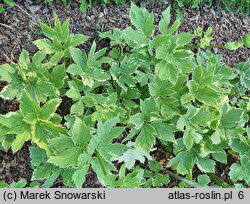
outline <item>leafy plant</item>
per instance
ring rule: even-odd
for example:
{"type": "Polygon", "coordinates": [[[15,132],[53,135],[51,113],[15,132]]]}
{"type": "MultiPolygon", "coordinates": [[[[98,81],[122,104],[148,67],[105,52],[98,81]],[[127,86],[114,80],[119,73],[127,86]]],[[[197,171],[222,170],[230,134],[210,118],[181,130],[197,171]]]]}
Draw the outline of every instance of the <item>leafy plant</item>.
{"type": "Polygon", "coordinates": [[[14,182],[11,184],[10,185],[4,182],[0,182],[0,188],[21,188],[25,187],[26,183],[27,183],[25,179],[21,179],[20,181],[16,182],[14,182]]]}
{"type": "Polygon", "coordinates": [[[75,47],[81,44],[82,44],[88,40],[88,37],[84,35],[80,34],[78,34],[74,35],[69,33],[69,19],[67,19],[61,26],[61,23],[57,17],[55,15],[54,28],[50,27],[43,23],[39,23],[43,33],[48,39],[41,39],[34,41],[34,43],[40,50],[44,50],[46,54],[55,54],[52,56],[53,60],[57,62],[60,61],[61,57],[68,57],[69,55],[69,48],[71,47],[75,47]]]}
{"type": "Polygon", "coordinates": [[[210,0],[176,0],[178,1],[174,1],[174,5],[177,10],[178,14],[180,12],[180,8],[181,8],[184,6],[190,6],[193,8],[197,8],[203,5],[208,4],[206,5],[211,5],[215,3],[215,6],[226,10],[230,12],[237,10],[239,12],[248,15],[250,14],[250,1],[248,0],[220,0],[216,1],[210,0]]]}
{"type": "MultiPolygon", "coordinates": [[[[13,182],[10,184],[4,182],[0,182],[0,188],[23,188],[27,186],[27,181],[24,179],[22,179],[17,182],[13,182]]],[[[36,188],[40,186],[40,183],[38,182],[32,182],[29,184],[29,188],[36,188]]]]}
{"type": "MultiPolygon", "coordinates": [[[[249,184],[249,173],[247,159],[249,159],[249,129],[247,125],[249,118],[249,97],[247,93],[249,86],[248,62],[243,62],[234,69],[224,64],[220,55],[215,55],[209,51],[199,51],[196,55],[191,49],[196,48],[213,49],[210,27],[204,34],[199,28],[195,33],[175,33],[181,24],[178,19],[170,26],[170,7],[165,10],[158,26],[160,34],[155,36],[154,15],[132,3],[130,13],[132,26],[122,30],[116,28],[111,32],[100,33],[100,37],[110,39],[110,47],[97,50],[94,41],[88,54],[76,47],[87,40],[87,36],[69,34],[69,19],[62,24],[56,16],[54,29],[42,23],[41,27],[47,38],[35,41],[40,51],[31,58],[25,50],[21,53],[18,63],[1,65],[0,79],[9,83],[1,92],[1,97],[8,99],[16,98],[20,104],[18,111],[0,115],[0,136],[1,148],[6,149],[10,148],[15,152],[19,150],[27,140],[31,141],[30,153],[33,170],[32,181],[43,180],[43,187],[50,187],[60,177],[64,185],[78,188],[82,187],[90,168],[95,172],[101,185],[108,187],[157,187],[167,184],[170,176],[183,179],[181,185],[189,186],[194,184],[193,168],[196,166],[205,175],[198,177],[196,186],[206,186],[210,181],[205,174],[214,175],[216,163],[227,164],[229,153],[234,159],[229,175],[234,182],[244,180],[249,184]],[[170,173],[166,174],[162,166],[153,155],[159,144],[163,146],[166,154],[172,156],[166,167],[170,173]],[[69,114],[63,117],[57,114],[57,110],[61,103],[61,97],[67,98],[73,101],[69,114]],[[196,36],[200,37],[200,45],[189,45],[196,36]],[[148,169],[144,166],[149,163],[148,169]]],[[[235,49],[242,46],[249,46],[249,34],[240,41],[215,47],[235,49]]]]}
{"type": "Polygon", "coordinates": [[[144,178],[147,179],[144,185],[143,186],[144,188],[151,187],[160,187],[169,183],[170,182],[169,175],[170,174],[161,174],[160,172],[163,168],[161,164],[155,161],[150,161],[149,166],[149,170],[147,171],[145,171],[144,178]]]}

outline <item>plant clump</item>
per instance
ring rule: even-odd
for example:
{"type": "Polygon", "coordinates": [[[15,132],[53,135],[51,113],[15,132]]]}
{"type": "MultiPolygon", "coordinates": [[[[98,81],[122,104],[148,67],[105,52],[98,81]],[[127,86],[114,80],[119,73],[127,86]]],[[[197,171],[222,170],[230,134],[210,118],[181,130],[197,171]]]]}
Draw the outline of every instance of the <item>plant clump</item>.
{"type": "MultiPolygon", "coordinates": [[[[0,96],[6,99],[17,99],[20,104],[19,110],[0,116],[0,148],[5,150],[11,148],[14,153],[21,149],[26,141],[31,141],[30,154],[33,170],[32,181],[44,181],[42,187],[50,187],[58,177],[62,178],[64,185],[81,188],[91,167],[104,187],[158,187],[170,183],[169,176],[182,179],[187,187],[196,183],[201,186],[208,186],[211,179],[215,178],[215,164],[227,164],[229,156],[234,158],[229,174],[231,180],[239,186],[238,182],[244,181],[247,186],[250,182],[249,174],[250,164],[250,130],[248,126],[250,105],[248,91],[250,87],[249,61],[243,62],[232,68],[222,63],[222,56],[213,54],[209,49],[211,40],[211,27],[204,33],[198,28],[193,34],[184,32],[175,34],[181,23],[177,20],[170,26],[170,7],[165,10],[158,25],[160,34],[155,37],[154,15],[132,3],[130,13],[132,26],[122,30],[115,28],[110,32],[100,33],[100,38],[109,38],[111,46],[98,50],[94,41],[88,53],[76,47],[88,40],[88,36],[69,34],[69,19],[62,24],[56,16],[53,28],[41,22],[41,28],[46,38],[34,41],[39,50],[31,59],[27,51],[23,50],[17,63],[0,65],[0,79],[9,83],[1,92],[0,96]],[[69,115],[63,117],[56,113],[63,97],[67,97],[73,100],[69,115]],[[151,152],[157,151],[157,143],[164,145],[165,155],[170,160],[164,167],[151,152]],[[195,37],[200,38],[201,45],[189,45],[195,37]],[[193,170],[196,166],[202,174],[196,179],[193,174],[193,170]],[[195,54],[192,48],[204,48],[195,54]]],[[[230,42],[224,45],[219,45],[220,48],[234,50],[250,44],[248,35],[238,42],[230,42]]]]}

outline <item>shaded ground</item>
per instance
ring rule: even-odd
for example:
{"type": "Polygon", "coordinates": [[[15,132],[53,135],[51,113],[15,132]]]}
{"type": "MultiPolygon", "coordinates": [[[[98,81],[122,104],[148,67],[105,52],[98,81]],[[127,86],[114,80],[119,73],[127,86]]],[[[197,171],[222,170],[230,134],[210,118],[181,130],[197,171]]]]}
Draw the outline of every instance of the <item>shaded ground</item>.
{"type": "MultiPolygon", "coordinates": [[[[35,52],[36,48],[32,43],[32,41],[42,36],[38,26],[39,19],[51,24],[53,21],[53,13],[56,13],[61,20],[65,20],[69,16],[71,20],[71,32],[76,33],[82,33],[90,36],[90,39],[83,47],[88,50],[91,43],[95,39],[99,48],[105,46],[106,42],[102,40],[98,37],[98,32],[112,30],[113,27],[124,28],[130,24],[128,13],[129,13],[129,6],[103,5],[96,6],[83,13],[79,13],[79,1],[65,7],[61,4],[53,4],[50,8],[39,0],[34,3],[31,1],[24,1],[18,0],[19,6],[14,8],[7,8],[5,13],[0,14],[0,64],[12,61],[17,61],[20,52],[23,48],[31,53],[35,52]]],[[[210,26],[214,29],[213,36],[216,39],[213,44],[224,44],[225,42],[239,40],[245,35],[250,32],[250,18],[241,16],[240,14],[228,14],[223,11],[216,11],[212,8],[206,6],[197,11],[190,8],[184,9],[185,23],[180,27],[179,31],[193,32],[199,26],[205,30],[210,26]]],[[[20,151],[13,155],[10,151],[6,152],[0,151],[0,181],[6,181],[8,182],[17,181],[22,178],[30,180],[32,170],[29,161],[28,143],[20,151]]],[[[234,52],[214,49],[214,53],[221,53],[226,64],[233,66],[239,62],[248,59],[250,55],[250,48],[242,48],[234,52]]],[[[158,22],[162,12],[168,5],[167,1],[160,3],[152,0],[147,3],[143,3],[142,6],[146,6],[149,10],[155,13],[155,21],[158,22]]],[[[0,113],[5,114],[10,111],[14,111],[19,108],[17,101],[7,101],[0,98],[0,113]]],[[[96,187],[100,186],[96,180],[96,176],[90,172],[85,183],[85,187],[96,187]]],[[[219,175],[225,174],[228,170],[222,166],[217,169],[219,175]]],[[[67,111],[63,109],[67,109],[67,103],[61,105],[61,113],[66,115],[67,111]]],[[[0,82],[0,90],[7,84],[4,82],[0,82]]],[[[55,186],[61,186],[59,180],[55,186]]],[[[229,177],[223,176],[227,179],[229,177]]]]}

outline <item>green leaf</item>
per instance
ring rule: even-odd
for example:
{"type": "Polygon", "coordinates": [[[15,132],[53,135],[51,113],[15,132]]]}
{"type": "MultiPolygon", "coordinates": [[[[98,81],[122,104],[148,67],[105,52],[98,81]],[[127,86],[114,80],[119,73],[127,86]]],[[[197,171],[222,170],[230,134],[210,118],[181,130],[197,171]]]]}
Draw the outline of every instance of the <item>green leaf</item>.
{"type": "Polygon", "coordinates": [[[242,168],[240,164],[234,163],[230,168],[230,172],[229,174],[231,179],[235,182],[242,176],[238,176],[241,174],[242,168]]]}
{"type": "Polygon", "coordinates": [[[66,186],[73,187],[75,188],[76,187],[74,183],[72,178],[74,173],[75,173],[76,169],[74,168],[65,168],[61,170],[60,175],[61,176],[63,180],[63,184],[66,186]]]}
{"type": "Polygon", "coordinates": [[[150,152],[150,151],[153,146],[155,142],[155,138],[156,132],[152,125],[144,124],[142,128],[140,133],[136,139],[136,145],[141,148],[146,152],[150,152]]]}
{"type": "Polygon", "coordinates": [[[32,90],[30,89],[34,88],[36,89],[36,93],[38,100],[44,103],[46,102],[47,98],[47,97],[58,96],[59,94],[58,90],[54,87],[52,83],[44,80],[41,80],[37,81],[37,82],[35,87],[30,86],[29,92],[30,94],[32,90]]]}
{"type": "Polygon", "coordinates": [[[210,183],[210,179],[208,175],[204,174],[206,175],[199,175],[198,178],[198,182],[201,186],[205,187],[210,183]]]}
{"type": "MultiPolygon", "coordinates": [[[[101,165],[100,160],[96,158],[92,158],[91,162],[91,166],[94,171],[97,175],[98,179],[101,183],[103,183],[102,181],[105,176],[103,170],[102,166],[101,165]]],[[[111,163],[105,160],[103,160],[103,164],[104,168],[108,171],[106,172],[115,171],[116,171],[116,167],[111,163]]]]}
{"type": "Polygon", "coordinates": [[[234,163],[230,168],[230,170],[229,174],[232,181],[236,182],[238,180],[245,180],[249,185],[250,183],[250,176],[249,172],[250,168],[250,164],[249,157],[245,156],[241,156],[241,164],[234,163]]]}
{"type": "Polygon", "coordinates": [[[143,176],[144,174],[144,170],[140,169],[140,170],[135,171],[131,173],[130,173],[124,177],[120,178],[120,180],[118,182],[118,186],[121,188],[137,188],[141,185],[144,178],[143,176]]]}
{"type": "Polygon", "coordinates": [[[86,54],[83,53],[80,49],[71,47],[70,49],[70,53],[74,62],[79,66],[82,67],[80,68],[86,67],[87,63],[86,54]]]}
{"type": "Polygon", "coordinates": [[[192,129],[187,128],[184,133],[183,138],[183,142],[187,149],[188,150],[190,150],[195,142],[196,143],[198,144],[202,139],[202,135],[201,135],[194,130],[192,129]]]}
{"type": "Polygon", "coordinates": [[[194,125],[195,124],[206,127],[209,123],[218,118],[209,112],[201,109],[200,110],[194,117],[192,117],[191,121],[194,125]]]}
{"type": "Polygon", "coordinates": [[[35,102],[33,101],[29,95],[25,92],[23,92],[21,97],[20,106],[20,110],[24,117],[24,121],[28,122],[29,123],[34,123],[38,118],[38,114],[41,110],[40,106],[35,102]]]}
{"type": "Polygon", "coordinates": [[[166,34],[173,34],[179,27],[181,23],[178,19],[176,20],[175,20],[171,27],[168,29],[166,34]]]}
{"type": "Polygon", "coordinates": [[[144,100],[145,101],[140,101],[140,108],[144,116],[145,120],[149,121],[151,116],[159,115],[158,114],[158,110],[156,102],[155,102],[154,98],[151,97],[144,100]]]}
{"type": "Polygon", "coordinates": [[[193,142],[193,136],[190,130],[189,131],[185,131],[183,137],[183,142],[187,149],[188,150],[190,150],[192,148],[194,140],[193,142]]]}
{"type": "Polygon", "coordinates": [[[59,153],[63,152],[68,149],[75,146],[72,140],[72,138],[65,135],[59,135],[59,136],[52,138],[48,140],[49,144],[49,148],[56,154],[61,154],[59,153]]]}
{"type": "Polygon", "coordinates": [[[248,59],[248,61],[240,63],[236,66],[236,69],[240,78],[240,84],[247,89],[250,89],[250,72],[249,68],[250,62],[248,59]]]}
{"type": "Polygon", "coordinates": [[[38,116],[40,119],[45,120],[49,120],[54,114],[61,102],[61,99],[52,99],[47,102],[46,103],[42,108],[38,116]]]}
{"type": "Polygon", "coordinates": [[[85,124],[83,122],[80,118],[76,117],[75,116],[75,120],[72,128],[70,132],[72,136],[72,139],[75,145],[81,147],[85,145],[90,139],[90,128],[85,124]]]}
{"type": "Polygon", "coordinates": [[[158,176],[157,174],[153,180],[153,187],[160,187],[164,185],[167,185],[170,181],[169,175],[168,174],[164,175],[160,175],[160,173],[158,176]]]}
{"type": "Polygon", "coordinates": [[[45,151],[49,151],[48,148],[48,140],[54,138],[59,137],[59,135],[66,135],[66,132],[64,128],[60,125],[53,124],[52,122],[48,121],[38,121],[33,127],[32,138],[33,142],[39,146],[41,148],[47,150],[45,151]]]}
{"type": "Polygon", "coordinates": [[[22,50],[22,51],[19,57],[18,63],[21,69],[26,69],[26,70],[28,69],[28,65],[30,64],[29,54],[26,50],[22,50]]]}
{"type": "MultiPolygon", "coordinates": [[[[4,7],[0,6],[0,15],[2,13],[5,11],[4,7]]],[[[1,188],[1,184],[2,182],[0,183],[0,188],[1,188]]],[[[8,185],[6,184],[6,185],[8,185]]],[[[3,186],[4,186],[4,185],[3,186]]],[[[4,188],[4,187],[3,187],[4,188]]]]}
{"type": "Polygon", "coordinates": [[[84,183],[86,178],[85,178],[87,174],[89,169],[89,165],[87,165],[82,168],[82,169],[75,171],[73,175],[72,174],[72,179],[75,184],[77,188],[82,188],[83,183],[84,183]]]}
{"type": "MultiPolygon", "coordinates": [[[[131,27],[130,27],[126,28],[126,29],[122,31],[124,38],[129,45],[130,45],[130,41],[133,42],[139,46],[137,47],[142,47],[148,44],[149,42],[148,38],[145,36],[143,32],[137,30],[133,30],[131,27]]],[[[132,45],[131,46],[132,48],[132,45]]]]}
{"type": "Polygon", "coordinates": [[[1,97],[8,100],[12,100],[16,97],[20,98],[19,97],[21,92],[24,87],[23,88],[23,84],[17,83],[12,83],[8,85],[3,88],[0,94],[0,98],[1,97]]]}
{"type": "Polygon", "coordinates": [[[111,32],[107,32],[99,33],[100,37],[103,38],[108,38],[112,41],[110,43],[112,46],[115,45],[123,44],[122,32],[121,30],[117,28],[113,28],[112,34],[111,32]]]}
{"type": "Polygon", "coordinates": [[[140,129],[142,126],[144,122],[144,115],[141,113],[137,113],[137,114],[130,117],[130,122],[135,125],[135,129],[140,129]]]}
{"type": "Polygon", "coordinates": [[[83,153],[79,156],[78,161],[78,167],[81,168],[82,168],[88,164],[89,164],[92,158],[91,155],[90,155],[86,153],[83,153]]]}
{"type": "Polygon", "coordinates": [[[219,93],[214,90],[210,88],[200,88],[200,89],[196,91],[195,96],[197,99],[198,100],[203,103],[210,106],[216,106],[218,102],[218,101],[221,96],[219,93]]]}
{"type": "Polygon", "coordinates": [[[169,64],[165,62],[160,62],[162,63],[158,63],[155,68],[157,73],[158,73],[159,78],[163,80],[168,80],[173,84],[175,84],[177,82],[178,72],[177,68],[171,64],[169,64]]]}
{"type": "Polygon", "coordinates": [[[16,3],[12,0],[3,0],[4,2],[5,3],[12,7],[16,5],[16,3]]]}
{"type": "Polygon", "coordinates": [[[10,186],[10,188],[24,188],[26,186],[27,182],[25,179],[21,179],[21,180],[17,182],[13,182],[10,186]]]}
{"type": "Polygon", "coordinates": [[[154,173],[158,173],[162,170],[162,166],[161,163],[158,162],[154,160],[153,160],[149,162],[149,166],[148,166],[150,170],[154,172],[154,173]]]}
{"type": "Polygon", "coordinates": [[[177,172],[181,174],[188,174],[192,172],[193,164],[194,166],[194,161],[193,154],[191,152],[185,151],[180,151],[174,158],[170,160],[167,166],[168,167],[177,166],[177,172]]]}
{"type": "Polygon", "coordinates": [[[212,153],[213,160],[214,158],[215,160],[220,162],[224,164],[227,164],[227,155],[225,151],[223,150],[221,151],[219,151],[212,153]]]}
{"type": "Polygon", "coordinates": [[[190,119],[195,116],[198,112],[199,109],[193,106],[194,105],[189,105],[188,109],[185,115],[182,115],[177,122],[177,126],[176,127],[181,130],[184,130],[184,127],[188,126],[189,124],[190,126],[190,121],[191,123],[190,119]]]}
{"type": "Polygon", "coordinates": [[[198,168],[203,172],[208,173],[214,173],[215,163],[215,161],[208,158],[198,158],[197,163],[198,168]]]}
{"type": "Polygon", "coordinates": [[[64,42],[68,39],[70,35],[69,34],[69,26],[70,20],[68,17],[67,19],[62,25],[61,40],[64,42]]]}
{"type": "Polygon", "coordinates": [[[149,13],[146,9],[142,9],[138,7],[133,3],[131,3],[131,7],[130,14],[131,23],[138,29],[142,31],[147,37],[149,37],[153,34],[154,30],[154,25],[153,27],[154,19],[154,15],[149,13]]]}
{"type": "Polygon", "coordinates": [[[122,144],[112,143],[113,139],[117,138],[121,135],[125,128],[121,127],[114,127],[120,120],[118,116],[106,121],[104,124],[100,122],[98,122],[97,129],[97,135],[91,139],[90,143],[88,146],[88,154],[92,155],[95,151],[96,150],[100,153],[102,157],[108,161],[110,161],[114,159],[118,159],[118,157],[128,148],[124,145],[122,144]]]}
{"type": "Polygon", "coordinates": [[[60,175],[60,171],[59,168],[53,168],[51,176],[50,176],[42,186],[43,188],[47,188],[51,187],[56,180],[59,176],[60,175]]]}
{"type": "Polygon", "coordinates": [[[67,69],[67,72],[73,75],[80,75],[84,73],[82,69],[79,65],[75,64],[71,64],[67,69]]]}
{"type": "Polygon", "coordinates": [[[49,40],[45,39],[40,39],[38,40],[37,40],[33,42],[37,47],[39,50],[43,50],[47,53],[45,54],[52,54],[58,51],[60,51],[54,47],[54,46],[49,40]]]}
{"type": "Polygon", "coordinates": [[[221,143],[221,139],[224,134],[222,133],[220,129],[217,129],[211,136],[211,137],[213,144],[217,144],[221,143]]]}
{"type": "Polygon", "coordinates": [[[53,40],[54,37],[56,33],[55,29],[52,28],[41,22],[40,21],[40,26],[44,35],[52,40],[53,40]]]}
{"type": "Polygon", "coordinates": [[[169,98],[164,98],[166,99],[162,99],[161,103],[161,107],[160,112],[161,110],[161,115],[168,120],[172,118],[176,115],[179,115],[180,114],[178,108],[176,106],[176,102],[178,101],[173,101],[173,100],[169,98]]]}
{"type": "Polygon", "coordinates": [[[191,42],[195,36],[194,34],[186,33],[181,33],[177,34],[173,37],[176,38],[177,38],[177,43],[182,46],[183,46],[191,42]]]}
{"type": "Polygon", "coordinates": [[[98,124],[97,129],[98,141],[100,142],[104,142],[104,141],[109,143],[110,142],[115,138],[121,135],[121,134],[124,130],[124,128],[118,127],[114,127],[120,120],[118,116],[106,121],[103,125],[100,121],[98,124]]]}
{"type": "Polygon", "coordinates": [[[55,69],[54,67],[52,72],[51,75],[51,81],[56,88],[59,89],[63,87],[64,85],[64,79],[66,78],[66,74],[65,67],[64,65],[58,65],[60,66],[56,66],[55,69]]]}
{"type": "Polygon", "coordinates": [[[87,4],[86,0],[82,0],[81,2],[80,9],[81,12],[85,12],[87,9],[87,4]]]}
{"type": "Polygon", "coordinates": [[[230,42],[226,44],[225,47],[225,48],[234,51],[232,50],[236,50],[244,45],[243,44],[242,42],[230,42]]]}
{"type": "Polygon", "coordinates": [[[82,100],[80,100],[78,101],[71,106],[70,111],[71,114],[75,114],[80,116],[81,115],[84,113],[84,105],[82,100]]]}
{"type": "Polygon", "coordinates": [[[137,160],[141,162],[143,164],[145,161],[145,157],[149,157],[148,156],[146,153],[146,152],[139,148],[136,147],[132,149],[128,149],[121,157],[120,155],[119,162],[124,162],[126,166],[126,168],[131,169],[132,169],[135,164],[135,163],[137,160]]]}
{"type": "Polygon", "coordinates": [[[70,45],[73,47],[75,47],[86,42],[89,38],[90,37],[81,34],[77,34],[75,35],[71,35],[70,40],[71,41],[70,45]]]}
{"type": "Polygon", "coordinates": [[[250,144],[248,142],[244,142],[238,139],[231,139],[229,144],[233,151],[240,153],[242,155],[250,156],[250,144]]]}
{"type": "Polygon", "coordinates": [[[34,181],[30,183],[29,188],[39,188],[41,184],[39,183],[41,182],[34,181]]]}
{"type": "Polygon", "coordinates": [[[36,52],[32,58],[32,66],[41,66],[41,64],[45,59],[47,55],[46,54],[44,51],[38,51],[37,54],[36,52]]]}
{"type": "Polygon", "coordinates": [[[18,134],[12,144],[12,148],[13,152],[14,153],[21,149],[25,142],[29,140],[30,139],[30,135],[27,131],[26,133],[20,134],[18,134]]]}
{"type": "Polygon", "coordinates": [[[221,116],[221,123],[220,123],[223,128],[232,129],[236,127],[240,122],[242,118],[244,111],[240,109],[232,108],[232,109],[228,111],[221,116]]]}
{"type": "Polygon", "coordinates": [[[47,163],[40,166],[37,166],[34,170],[32,174],[32,180],[39,180],[48,179],[50,177],[52,170],[52,165],[47,163]]]}
{"type": "Polygon", "coordinates": [[[162,14],[163,16],[164,17],[160,20],[159,25],[159,29],[162,34],[167,34],[167,29],[171,19],[170,12],[170,5],[168,8],[164,10],[162,14]]]}
{"type": "Polygon", "coordinates": [[[9,83],[12,82],[13,78],[13,75],[16,71],[11,65],[7,64],[4,64],[0,65],[0,74],[1,80],[6,81],[9,83]]]}
{"type": "Polygon", "coordinates": [[[47,155],[45,151],[46,150],[44,150],[40,148],[35,146],[33,146],[29,147],[29,148],[31,160],[32,165],[37,166],[41,165],[41,164],[46,162],[48,158],[47,159],[47,155]]]}
{"type": "Polygon", "coordinates": [[[78,147],[73,147],[66,150],[59,155],[57,156],[50,156],[48,160],[48,162],[49,162],[59,167],[64,168],[70,167],[74,167],[76,166],[78,162],[78,158],[80,154],[80,148],[78,147]]]}
{"type": "Polygon", "coordinates": [[[175,134],[174,134],[177,130],[175,126],[173,125],[161,123],[160,122],[158,123],[154,123],[153,125],[157,133],[157,137],[162,140],[166,142],[174,142],[175,144],[175,134]]]}
{"type": "Polygon", "coordinates": [[[250,34],[246,35],[243,39],[243,41],[244,45],[250,47],[250,34]]]}
{"type": "MultiPolygon", "coordinates": [[[[8,184],[4,182],[0,182],[0,188],[8,188],[10,186],[8,184]]],[[[0,8],[0,14],[1,12],[1,6],[0,8]]]]}
{"type": "Polygon", "coordinates": [[[68,82],[69,86],[69,90],[67,91],[65,95],[70,98],[71,98],[75,101],[78,101],[81,97],[80,91],[78,86],[76,82],[74,81],[70,81],[68,82]]]}
{"type": "Polygon", "coordinates": [[[47,66],[49,69],[54,66],[57,66],[60,62],[63,56],[64,56],[64,52],[62,51],[57,51],[57,52],[53,54],[49,60],[45,65],[47,65],[47,66]]]}
{"type": "Polygon", "coordinates": [[[58,32],[56,33],[61,33],[62,29],[61,23],[56,14],[54,16],[54,24],[55,30],[58,32]]]}

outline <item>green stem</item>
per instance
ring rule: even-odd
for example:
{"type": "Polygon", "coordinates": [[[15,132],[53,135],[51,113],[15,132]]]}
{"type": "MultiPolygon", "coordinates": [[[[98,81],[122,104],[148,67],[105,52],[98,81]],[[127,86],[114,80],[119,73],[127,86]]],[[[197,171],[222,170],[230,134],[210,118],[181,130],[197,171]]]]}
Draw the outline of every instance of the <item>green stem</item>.
{"type": "Polygon", "coordinates": [[[249,95],[244,94],[240,94],[228,93],[229,96],[240,97],[250,97],[249,95]]]}
{"type": "Polygon", "coordinates": [[[197,183],[184,178],[179,176],[175,174],[170,171],[166,170],[166,174],[167,173],[174,178],[183,182],[187,184],[192,187],[198,188],[203,187],[197,183]]]}
{"type": "Polygon", "coordinates": [[[103,159],[97,150],[95,150],[95,153],[100,163],[104,176],[107,176],[108,174],[108,172],[104,163],[103,159]]]}
{"type": "Polygon", "coordinates": [[[212,173],[208,173],[208,175],[210,178],[212,180],[218,185],[224,188],[230,188],[233,186],[231,186],[225,182],[225,181],[214,174],[212,173]]]}
{"type": "Polygon", "coordinates": [[[120,45],[121,56],[125,55],[124,54],[124,50],[123,52],[124,49],[122,45],[120,45]]]}
{"type": "Polygon", "coordinates": [[[187,174],[187,179],[191,181],[193,180],[192,171],[187,174]]]}
{"type": "Polygon", "coordinates": [[[194,45],[192,46],[186,46],[177,48],[178,50],[183,49],[187,50],[192,49],[199,49],[197,48],[210,49],[215,48],[219,49],[223,49],[226,48],[222,45],[221,45],[211,46],[213,45],[202,47],[199,45],[194,45]]]}

